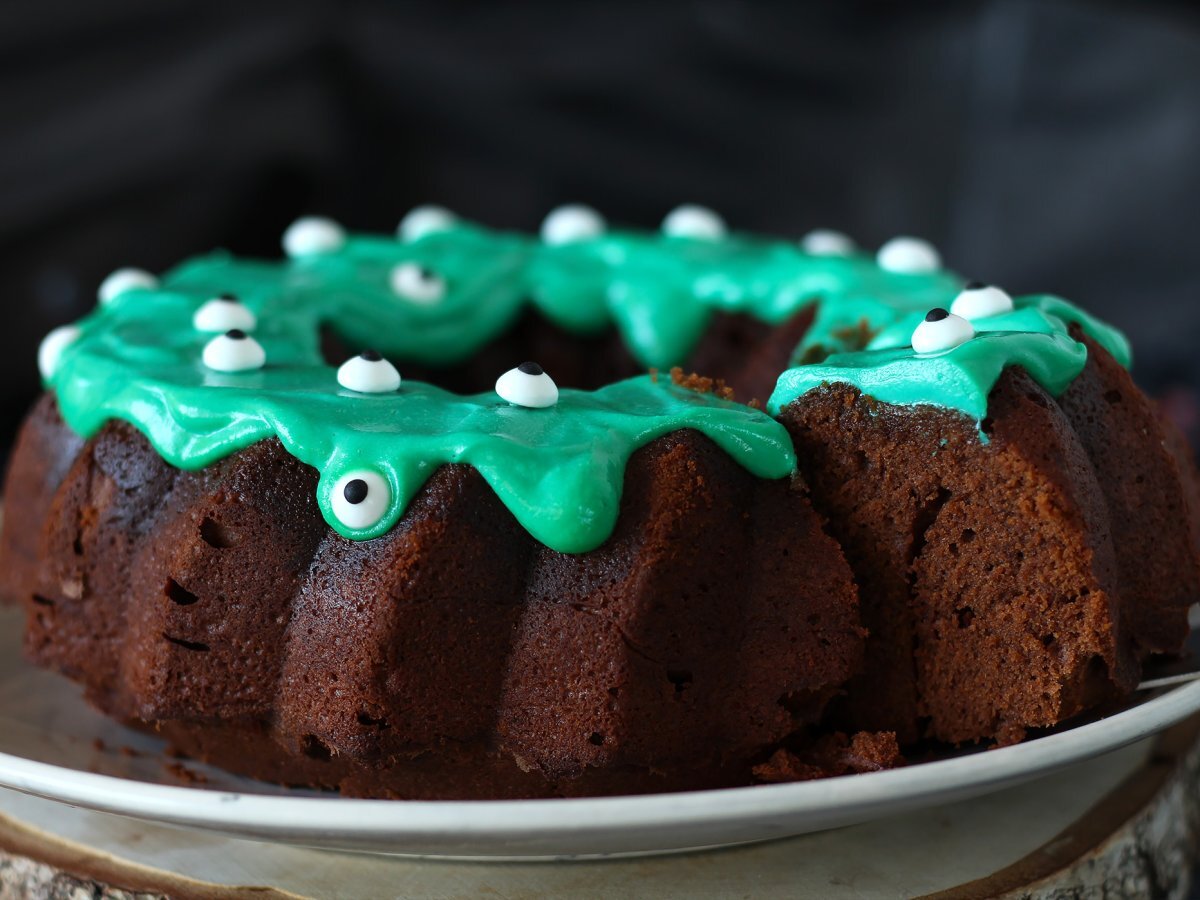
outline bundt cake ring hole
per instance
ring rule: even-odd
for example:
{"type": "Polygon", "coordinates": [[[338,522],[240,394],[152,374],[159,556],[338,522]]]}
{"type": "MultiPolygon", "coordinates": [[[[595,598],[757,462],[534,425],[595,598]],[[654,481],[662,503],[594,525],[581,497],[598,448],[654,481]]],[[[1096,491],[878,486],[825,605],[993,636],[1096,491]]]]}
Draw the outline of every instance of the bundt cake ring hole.
{"type": "MultiPolygon", "coordinates": [[[[406,382],[421,381],[461,395],[492,391],[498,376],[524,360],[536,360],[559,387],[593,391],[620,380],[646,374],[648,368],[637,361],[614,326],[597,335],[583,336],[565,330],[529,307],[507,330],[462,361],[451,365],[429,365],[400,357],[384,355],[406,382]]],[[[788,366],[791,353],[811,323],[814,311],[807,306],[782,325],[773,327],[746,314],[715,311],[703,338],[683,363],[684,370],[728,383],[742,401],[765,400],[774,388],[777,374],[788,366]]],[[[324,363],[335,371],[348,360],[370,348],[343,337],[331,323],[321,323],[319,345],[324,363]]]]}
{"type": "MultiPolygon", "coordinates": [[[[560,387],[593,390],[623,379],[643,374],[647,370],[636,362],[613,329],[596,336],[582,337],[563,330],[531,310],[516,321],[505,333],[482,347],[466,359],[451,365],[430,365],[397,356],[384,356],[398,371],[405,382],[421,381],[458,394],[473,394],[492,390],[499,375],[525,360],[537,360],[560,387]]],[[[328,322],[320,327],[320,349],[324,363],[335,370],[348,360],[370,348],[345,338],[328,322]]]]}

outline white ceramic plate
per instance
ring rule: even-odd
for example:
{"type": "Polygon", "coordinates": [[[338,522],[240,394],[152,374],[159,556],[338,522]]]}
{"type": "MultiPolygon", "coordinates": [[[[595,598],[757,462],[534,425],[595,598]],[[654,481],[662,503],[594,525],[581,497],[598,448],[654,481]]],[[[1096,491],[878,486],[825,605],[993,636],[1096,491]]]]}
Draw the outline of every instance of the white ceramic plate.
{"type": "Polygon", "coordinates": [[[190,762],[182,764],[167,757],[160,741],[120,727],[89,709],[68,681],[20,662],[20,620],[13,610],[0,610],[0,786],[92,809],[231,835],[318,847],[443,857],[534,858],[654,853],[765,840],[847,825],[983,794],[1047,774],[1146,737],[1200,710],[1200,681],[1179,685],[1110,717],[1013,746],[894,770],[802,783],[651,796],[535,801],[423,802],[358,800],[271,787],[190,762]]]}

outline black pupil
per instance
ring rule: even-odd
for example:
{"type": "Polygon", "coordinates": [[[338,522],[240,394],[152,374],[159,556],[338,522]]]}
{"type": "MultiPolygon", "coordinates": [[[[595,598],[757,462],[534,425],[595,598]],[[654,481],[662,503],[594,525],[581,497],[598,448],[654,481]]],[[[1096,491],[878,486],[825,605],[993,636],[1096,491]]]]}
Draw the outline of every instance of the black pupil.
{"type": "Polygon", "coordinates": [[[949,312],[943,308],[934,308],[928,312],[925,318],[925,321],[930,322],[935,322],[943,320],[949,316],[949,312]]]}
{"type": "Polygon", "coordinates": [[[978,281],[971,281],[964,286],[964,290],[971,291],[983,290],[987,286],[985,283],[978,281]]]}
{"type": "Polygon", "coordinates": [[[233,303],[237,303],[239,302],[238,298],[234,295],[230,293],[223,293],[217,297],[217,299],[226,302],[233,303]]]}
{"type": "Polygon", "coordinates": [[[545,372],[540,365],[535,362],[526,361],[518,366],[518,371],[528,375],[535,376],[541,375],[545,372]]]}
{"type": "Polygon", "coordinates": [[[377,350],[371,349],[366,349],[360,355],[360,357],[365,360],[371,362],[376,362],[382,359],[381,355],[377,350]]]}
{"type": "Polygon", "coordinates": [[[343,492],[345,498],[349,503],[357,505],[366,499],[368,492],[368,487],[366,482],[362,479],[353,479],[346,484],[343,492]]]}
{"type": "Polygon", "coordinates": [[[246,333],[239,329],[233,329],[226,332],[226,337],[235,340],[242,340],[246,338],[246,333]]]}

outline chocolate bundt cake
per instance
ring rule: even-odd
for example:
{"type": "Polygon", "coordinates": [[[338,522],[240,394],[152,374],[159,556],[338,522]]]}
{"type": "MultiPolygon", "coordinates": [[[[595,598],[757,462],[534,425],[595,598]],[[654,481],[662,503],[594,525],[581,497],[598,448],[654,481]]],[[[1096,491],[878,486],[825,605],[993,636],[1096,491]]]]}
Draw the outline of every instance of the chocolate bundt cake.
{"type": "Polygon", "coordinates": [[[1132,690],[1147,655],[1179,651],[1200,586],[1193,475],[1186,453],[1130,379],[1125,338],[1064,300],[960,283],[923,241],[896,238],[871,259],[838,233],[815,232],[798,245],[728,233],[715,213],[689,206],[667,216],[661,235],[609,230],[596,212],[576,206],[551,213],[537,239],[469,225],[434,207],[410,212],[395,239],[347,235],[330,220],[301,220],[284,235],[287,263],[250,262],[218,252],[163,276],[121,269],[102,284],[97,312],[48,336],[38,356],[48,391],[27,419],[9,462],[0,563],[3,594],[26,605],[28,656],[81,682],[90,701],[108,714],[164,735],[181,751],[260,778],[369,796],[417,798],[560,796],[719,787],[892,766],[916,740],[1012,742],[1132,690]]]}

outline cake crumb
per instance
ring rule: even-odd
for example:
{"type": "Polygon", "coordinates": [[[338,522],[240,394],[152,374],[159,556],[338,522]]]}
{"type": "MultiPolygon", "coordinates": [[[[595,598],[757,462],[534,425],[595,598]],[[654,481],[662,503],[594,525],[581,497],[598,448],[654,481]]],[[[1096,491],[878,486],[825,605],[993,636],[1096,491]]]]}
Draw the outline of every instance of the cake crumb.
{"type": "Polygon", "coordinates": [[[833,330],[833,334],[845,344],[855,349],[861,349],[866,347],[875,335],[875,331],[871,327],[870,322],[864,317],[853,325],[833,330]]]}
{"type": "Polygon", "coordinates": [[[904,758],[901,752],[895,732],[864,732],[854,733],[849,745],[841,754],[839,758],[851,771],[857,772],[874,771],[899,767],[904,765],[904,758]]]}
{"type": "Polygon", "coordinates": [[[685,375],[681,367],[676,366],[670,369],[670,376],[673,384],[698,393],[708,393],[728,401],[734,401],[734,392],[732,388],[728,387],[723,379],[714,379],[694,373],[685,375]]]}
{"type": "Polygon", "coordinates": [[[851,737],[839,732],[821,737],[799,750],[780,748],[764,763],[754,767],[752,773],[759,783],[777,783],[810,780],[896,768],[906,764],[894,732],[858,732],[851,737]]]}
{"type": "Polygon", "coordinates": [[[179,780],[189,784],[207,784],[208,778],[201,773],[191,770],[180,762],[176,762],[163,765],[165,770],[179,780]]]}
{"type": "Polygon", "coordinates": [[[1022,742],[1026,736],[1026,729],[1021,725],[1009,722],[1002,722],[995,735],[995,743],[993,749],[1009,746],[1022,742]]]}
{"type": "Polygon", "coordinates": [[[819,767],[803,762],[800,757],[788,750],[781,748],[774,752],[766,762],[753,767],[752,774],[758,783],[781,783],[819,779],[829,774],[819,767]]]}

